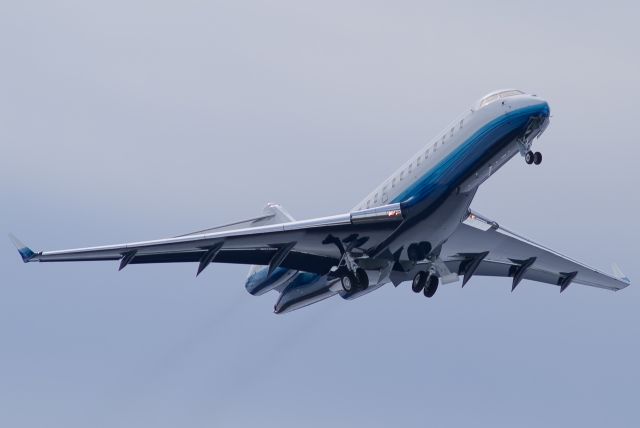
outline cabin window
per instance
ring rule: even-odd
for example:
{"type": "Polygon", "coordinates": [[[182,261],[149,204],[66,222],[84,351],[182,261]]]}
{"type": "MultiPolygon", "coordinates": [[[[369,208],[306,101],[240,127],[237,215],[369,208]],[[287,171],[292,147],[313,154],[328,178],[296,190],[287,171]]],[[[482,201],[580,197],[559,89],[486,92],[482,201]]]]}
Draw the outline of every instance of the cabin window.
{"type": "Polygon", "coordinates": [[[418,157],[416,160],[416,166],[419,167],[421,162],[421,157],[418,157]]]}
{"type": "Polygon", "coordinates": [[[442,140],[442,145],[444,145],[445,141],[446,135],[443,135],[442,140]]]}
{"type": "Polygon", "coordinates": [[[404,176],[404,171],[401,171],[400,176],[400,180],[403,180],[404,176]]]}
{"type": "Polygon", "coordinates": [[[410,163],[408,167],[408,175],[411,175],[412,171],[412,169],[413,163],[410,163]]]}
{"type": "Polygon", "coordinates": [[[372,201],[368,200],[366,206],[368,208],[370,208],[370,202],[372,201]]]}
{"type": "Polygon", "coordinates": [[[450,136],[453,137],[454,133],[454,127],[452,127],[450,131],[450,136]]]}
{"type": "Polygon", "coordinates": [[[425,152],[424,157],[425,160],[427,160],[429,155],[429,150],[428,148],[425,152]]]}
{"type": "Polygon", "coordinates": [[[462,129],[463,127],[463,125],[464,119],[461,119],[459,124],[459,128],[462,129]]]}
{"type": "Polygon", "coordinates": [[[396,179],[395,176],[392,180],[392,188],[395,188],[396,183],[396,179]]]}

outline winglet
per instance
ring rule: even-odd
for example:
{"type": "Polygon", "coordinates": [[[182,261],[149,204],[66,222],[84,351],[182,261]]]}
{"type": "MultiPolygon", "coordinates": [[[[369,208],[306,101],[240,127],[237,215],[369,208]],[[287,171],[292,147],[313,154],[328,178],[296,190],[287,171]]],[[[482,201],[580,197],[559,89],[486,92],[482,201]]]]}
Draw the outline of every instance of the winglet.
{"type": "Polygon", "coordinates": [[[36,254],[36,253],[29,248],[13,235],[9,233],[9,238],[12,242],[18,251],[24,263],[31,261],[36,254]]]}
{"type": "Polygon", "coordinates": [[[625,282],[630,285],[630,280],[622,271],[616,263],[612,263],[612,269],[615,277],[616,277],[624,282],[625,282]]]}

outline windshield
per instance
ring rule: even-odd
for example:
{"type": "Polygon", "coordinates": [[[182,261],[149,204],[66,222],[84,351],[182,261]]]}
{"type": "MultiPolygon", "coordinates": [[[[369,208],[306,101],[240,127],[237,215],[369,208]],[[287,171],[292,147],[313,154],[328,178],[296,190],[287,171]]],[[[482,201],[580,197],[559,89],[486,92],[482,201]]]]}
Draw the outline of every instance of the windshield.
{"type": "Polygon", "coordinates": [[[484,97],[480,102],[480,108],[495,101],[499,99],[524,94],[524,92],[517,90],[506,90],[496,93],[490,94],[484,97]]]}

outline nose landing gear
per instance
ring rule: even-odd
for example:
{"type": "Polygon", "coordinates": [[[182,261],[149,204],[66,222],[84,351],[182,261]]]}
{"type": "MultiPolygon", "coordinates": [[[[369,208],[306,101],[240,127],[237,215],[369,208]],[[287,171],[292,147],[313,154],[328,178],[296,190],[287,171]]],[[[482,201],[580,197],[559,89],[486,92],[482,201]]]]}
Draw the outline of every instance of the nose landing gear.
{"type": "Polygon", "coordinates": [[[539,165],[542,161],[542,155],[540,152],[536,152],[528,151],[525,155],[525,162],[528,164],[532,164],[539,165]]]}

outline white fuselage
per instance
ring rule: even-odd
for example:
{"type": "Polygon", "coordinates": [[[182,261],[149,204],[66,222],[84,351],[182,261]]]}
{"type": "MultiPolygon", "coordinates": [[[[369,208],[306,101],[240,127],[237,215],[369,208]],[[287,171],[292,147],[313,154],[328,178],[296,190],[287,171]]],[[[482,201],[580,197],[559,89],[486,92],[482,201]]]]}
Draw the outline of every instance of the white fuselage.
{"type": "MultiPolygon", "coordinates": [[[[444,160],[485,126],[495,120],[516,110],[538,105],[546,105],[545,101],[533,95],[521,94],[496,99],[481,106],[483,100],[505,91],[498,91],[486,96],[467,111],[452,122],[432,139],[420,150],[355,206],[353,210],[359,210],[384,205],[392,201],[401,202],[396,200],[415,183],[435,168],[444,160]]],[[[487,178],[520,150],[515,141],[508,147],[504,147],[497,158],[493,158],[472,173],[478,180],[470,180],[469,184],[476,188],[487,178]]]]}

